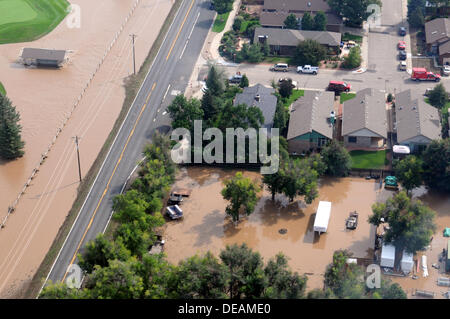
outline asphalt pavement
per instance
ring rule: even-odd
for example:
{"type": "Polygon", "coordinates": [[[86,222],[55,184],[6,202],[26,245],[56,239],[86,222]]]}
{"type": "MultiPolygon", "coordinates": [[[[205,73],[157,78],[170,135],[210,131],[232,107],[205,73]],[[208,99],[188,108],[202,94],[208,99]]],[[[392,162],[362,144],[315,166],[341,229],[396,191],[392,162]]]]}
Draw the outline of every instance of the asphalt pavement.
{"type": "Polygon", "coordinates": [[[215,15],[214,11],[209,10],[209,1],[203,0],[184,0],[173,21],[157,55],[131,108],[100,170],[88,195],[49,273],[46,281],[58,282],[66,280],[68,268],[77,261],[77,255],[85,244],[104,231],[110,219],[112,212],[112,200],[121,190],[128,177],[143,156],[142,151],[156,130],[169,131],[170,119],[165,110],[176,95],[184,92],[215,15]]]}

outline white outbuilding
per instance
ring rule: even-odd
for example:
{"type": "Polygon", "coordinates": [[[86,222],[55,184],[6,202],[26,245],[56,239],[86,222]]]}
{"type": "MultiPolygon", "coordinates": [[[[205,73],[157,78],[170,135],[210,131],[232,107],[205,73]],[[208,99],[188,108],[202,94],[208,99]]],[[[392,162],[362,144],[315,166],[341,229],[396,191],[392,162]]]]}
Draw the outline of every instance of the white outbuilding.
{"type": "Polygon", "coordinates": [[[395,260],[395,246],[388,244],[383,244],[381,254],[381,259],[380,266],[383,267],[390,268],[394,268],[395,260]]]}
{"type": "Polygon", "coordinates": [[[411,253],[409,253],[404,250],[402,255],[401,264],[401,270],[405,273],[410,273],[412,270],[414,265],[413,254],[411,253]]]}

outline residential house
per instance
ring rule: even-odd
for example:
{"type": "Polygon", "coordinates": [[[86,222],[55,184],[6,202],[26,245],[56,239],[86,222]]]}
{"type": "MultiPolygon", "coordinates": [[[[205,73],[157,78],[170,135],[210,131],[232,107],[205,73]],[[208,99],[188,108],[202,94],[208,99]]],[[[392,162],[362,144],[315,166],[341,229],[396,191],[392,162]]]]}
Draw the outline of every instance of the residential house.
{"type": "Polygon", "coordinates": [[[440,64],[444,64],[450,56],[450,19],[446,18],[438,18],[425,23],[425,30],[427,49],[430,52],[438,56],[439,62],[440,64]]]}
{"type": "Polygon", "coordinates": [[[341,40],[341,35],[340,33],[325,31],[308,31],[284,29],[265,28],[259,27],[255,29],[253,44],[254,43],[266,44],[266,41],[269,45],[271,54],[283,56],[293,56],[296,48],[300,42],[309,39],[315,40],[329,50],[338,53],[341,40]]]}
{"type": "Polygon", "coordinates": [[[329,142],[333,137],[333,125],[334,123],[332,113],[334,109],[334,93],[325,91],[305,91],[304,96],[297,100],[293,105],[289,123],[287,139],[288,143],[288,149],[290,153],[301,153],[305,151],[321,148],[329,142]]]}
{"type": "Polygon", "coordinates": [[[276,89],[266,87],[260,84],[256,85],[251,87],[244,88],[243,93],[237,94],[234,101],[235,106],[242,104],[257,107],[261,110],[265,120],[264,127],[269,129],[273,127],[273,119],[275,114],[277,103],[277,98],[274,94],[276,89]]]}
{"type": "Polygon", "coordinates": [[[396,94],[395,100],[395,116],[396,120],[395,127],[397,135],[397,144],[408,146],[411,150],[411,152],[416,152],[423,149],[434,140],[440,138],[442,129],[440,121],[439,110],[425,102],[422,98],[412,98],[412,93],[410,89],[396,94]]]}
{"type": "Polygon", "coordinates": [[[342,134],[345,146],[354,149],[363,148],[376,149],[384,147],[387,137],[387,118],[385,93],[378,90],[368,88],[357,92],[355,97],[343,103],[342,130],[342,134]]]}
{"type": "Polygon", "coordinates": [[[313,17],[320,11],[326,14],[327,20],[326,31],[341,32],[341,28],[343,23],[342,19],[333,12],[329,6],[326,0],[265,0],[264,2],[263,11],[260,17],[260,23],[263,27],[280,28],[284,28],[284,22],[289,14],[294,14],[297,18],[300,26],[303,15],[307,12],[313,17]]]}

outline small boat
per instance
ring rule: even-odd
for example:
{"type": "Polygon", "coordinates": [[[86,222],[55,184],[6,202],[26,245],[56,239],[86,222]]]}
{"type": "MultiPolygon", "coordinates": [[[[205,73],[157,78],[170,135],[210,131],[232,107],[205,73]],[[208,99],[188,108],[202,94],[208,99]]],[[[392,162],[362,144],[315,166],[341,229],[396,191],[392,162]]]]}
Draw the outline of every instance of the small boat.
{"type": "Polygon", "coordinates": [[[357,228],[358,220],[358,214],[355,210],[354,212],[351,212],[348,219],[346,221],[346,228],[349,229],[353,230],[357,228]]]}

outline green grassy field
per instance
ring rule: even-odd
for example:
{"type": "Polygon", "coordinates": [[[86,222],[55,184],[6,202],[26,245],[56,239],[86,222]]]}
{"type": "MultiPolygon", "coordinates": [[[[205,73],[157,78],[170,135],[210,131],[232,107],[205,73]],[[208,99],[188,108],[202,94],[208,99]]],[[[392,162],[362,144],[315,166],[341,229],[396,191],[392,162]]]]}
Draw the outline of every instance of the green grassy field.
{"type": "Polygon", "coordinates": [[[340,102],[341,104],[355,97],[357,95],[354,93],[341,93],[340,98],[340,102]]]}
{"type": "Polygon", "coordinates": [[[283,98],[282,101],[283,101],[283,105],[287,108],[289,108],[292,103],[293,103],[301,97],[304,96],[304,90],[298,90],[294,89],[292,92],[292,95],[287,99],[283,98]]]}
{"type": "Polygon", "coordinates": [[[357,150],[349,152],[353,162],[352,168],[367,169],[376,169],[381,168],[385,166],[386,150],[380,151],[366,151],[357,150]]]}
{"type": "Polygon", "coordinates": [[[230,12],[229,12],[222,14],[218,14],[215,21],[213,26],[212,31],[218,33],[222,32],[224,29],[229,16],[230,12]]]}
{"type": "Polygon", "coordinates": [[[0,0],[0,44],[23,42],[33,41],[47,34],[51,31],[63,20],[67,13],[66,9],[70,4],[65,0],[0,0]]]}
{"type": "Polygon", "coordinates": [[[0,94],[4,96],[6,96],[6,91],[4,87],[0,81],[0,94]]]}

